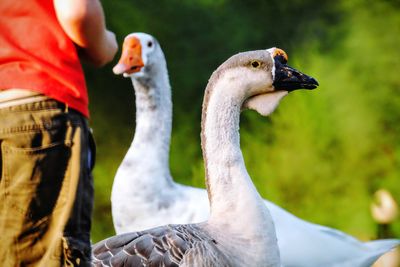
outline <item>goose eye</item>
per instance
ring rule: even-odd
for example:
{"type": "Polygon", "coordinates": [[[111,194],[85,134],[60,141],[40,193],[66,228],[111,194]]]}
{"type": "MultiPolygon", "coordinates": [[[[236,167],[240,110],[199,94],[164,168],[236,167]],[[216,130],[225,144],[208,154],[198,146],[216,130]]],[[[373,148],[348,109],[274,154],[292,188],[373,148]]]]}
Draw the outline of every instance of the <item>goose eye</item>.
{"type": "Polygon", "coordinates": [[[150,40],[147,44],[147,45],[149,48],[152,47],[153,44],[150,40]]]}
{"type": "Polygon", "coordinates": [[[260,65],[260,62],[256,61],[252,61],[251,64],[251,65],[253,68],[257,68],[260,67],[261,63],[260,65]]]}

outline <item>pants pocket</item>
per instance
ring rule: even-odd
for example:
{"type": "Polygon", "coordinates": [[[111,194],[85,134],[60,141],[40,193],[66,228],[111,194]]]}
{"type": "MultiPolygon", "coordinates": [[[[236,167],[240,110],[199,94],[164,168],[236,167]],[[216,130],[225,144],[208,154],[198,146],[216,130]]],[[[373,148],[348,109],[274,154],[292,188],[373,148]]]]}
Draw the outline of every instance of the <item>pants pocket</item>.
{"type": "Polygon", "coordinates": [[[54,143],[45,147],[35,148],[14,148],[3,143],[3,172],[5,199],[13,213],[26,219],[40,219],[52,212],[59,197],[62,202],[64,196],[60,195],[61,190],[68,165],[70,154],[70,145],[67,143],[54,143]]]}
{"type": "Polygon", "coordinates": [[[69,179],[65,179],[71,153],[70,142],[61,141],[39,147],[31,148],[20,148],[9,145],[5,142],[2,143],[3,178],[1,182],[0,191],[2,194],[2,202],[0,206],[3,213],[2,223],[3,233],[7,233],[9,242],[14,242],[17,256],[23,256],[27,263],[43,254],[46,246],[40,244],[44,235],[48,235],[52,215],[58,209],[63,207],[67,200],[68,194],[67,190],[63,190],[63,188],[68,188],[69,179]]]}

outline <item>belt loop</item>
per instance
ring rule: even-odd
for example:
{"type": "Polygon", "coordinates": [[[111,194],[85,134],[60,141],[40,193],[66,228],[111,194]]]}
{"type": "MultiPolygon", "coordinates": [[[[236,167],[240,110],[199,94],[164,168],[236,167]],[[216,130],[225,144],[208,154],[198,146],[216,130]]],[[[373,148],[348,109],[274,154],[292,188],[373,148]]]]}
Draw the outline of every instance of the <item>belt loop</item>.
{"type": "Polygon", "coordinates": [[[68,104],[65,104],[65,113],[68,113],[69,111],[69,109],[68,104]]]}

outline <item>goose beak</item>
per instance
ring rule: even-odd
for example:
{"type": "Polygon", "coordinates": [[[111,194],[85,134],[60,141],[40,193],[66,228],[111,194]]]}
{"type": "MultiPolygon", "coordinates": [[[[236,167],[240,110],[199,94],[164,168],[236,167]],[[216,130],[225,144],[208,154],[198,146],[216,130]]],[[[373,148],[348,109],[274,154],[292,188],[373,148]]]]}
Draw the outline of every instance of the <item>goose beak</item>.
{"type": "Polygon", "coordinates": [[[282,51],[284,50],[277,49],[276,55],[274,56],[275,68],[275,75],[273,85],[277,90],[281,90],[292,91],[298,89],[315,89],[319,85],[317,81],[313,78],[291,67],[286,64],[287,59],[287,55],[282,51]]]}
{"type": "Polygon", "coordinates": [[[132,36],[125,39],[123,46],[121,57],[119,61],[115,67],[114,65],[113,71],[115,75],[124,74],[125,77],[133,73],[139,72],[144,65],[142,57],[142,49],[140,41],[136,36],[132,36]]]}

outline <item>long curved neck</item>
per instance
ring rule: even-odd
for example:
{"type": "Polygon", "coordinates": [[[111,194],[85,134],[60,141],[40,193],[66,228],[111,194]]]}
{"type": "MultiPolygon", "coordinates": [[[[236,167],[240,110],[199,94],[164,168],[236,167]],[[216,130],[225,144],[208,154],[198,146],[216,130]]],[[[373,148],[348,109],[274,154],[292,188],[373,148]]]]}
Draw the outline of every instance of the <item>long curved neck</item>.
{"type": "Polygon", "coordinates": [[[239,124],[240,109],[242,103],[238,100],[222,93],[217,87],[212,93],[204,111],[202,135],[203,155],[205,161],[207,188],[209,194],[211,214],[210,219],[217,218],[225,218],[246,212],[247,208],[242,206],[243,202],[258,203],[260,198],[245,168],[244,161],[240,147],[239,124]]]}
{"type": "Polygon", "coordinates": [[[133,85],[135,90],[136,104],[136,125],[134,138],[125,158],[129,161],[134,163],[137,168],[138,173],[149,172],[153,175],[163,176],[170,180],[169,161],[170,141],[171,137],[172,117],[172,112],[171,91],[166,66],[159,66],[164,68],[153,74],[151,79],[141,78],[132,79],[133,85]]]}
{"type": "Polygon", "coordinates": [[[239,125],[240,113],[243,102],[245,97],[245,93],[239,82],[218,76],[216,81],[210,80],[203,106],[202,131],[202,140],[203,156],[205,161],[207,188],[209,194],[211,213],[210,220],[221,221],[227,221],[234,227],[235,223],[238,223],[237,228],[243,227],[243,222],[249,219],[244,225],[256,225],[258,223],[264,224],[265,220],[271,221],[269,214],[264,205],[262,199],[251,180],[247,172],[240,147],[239,125]]]}

